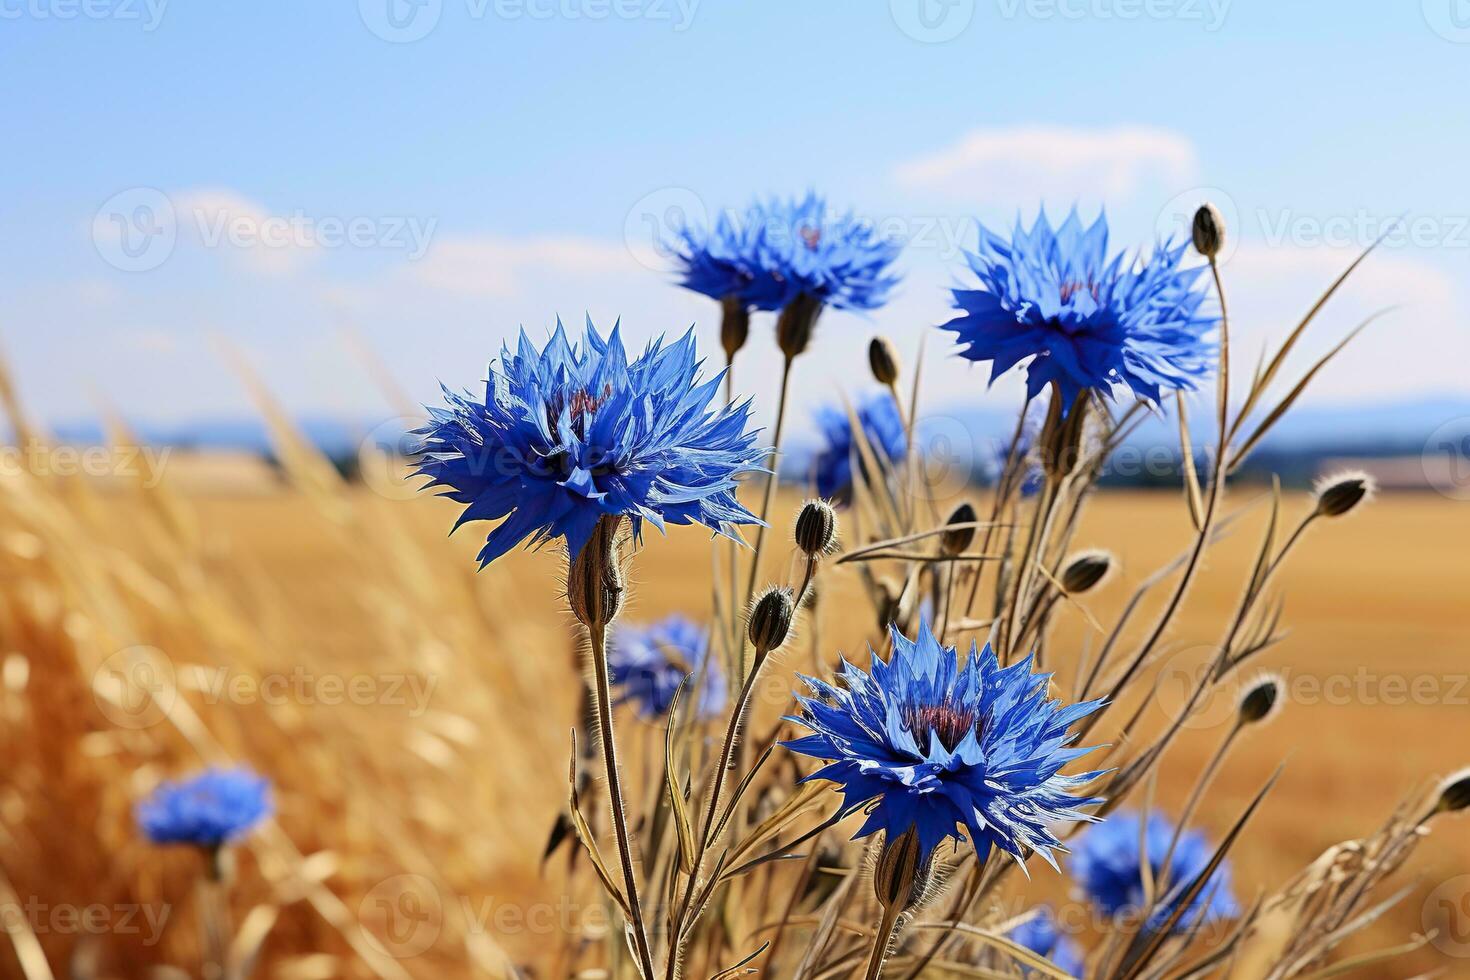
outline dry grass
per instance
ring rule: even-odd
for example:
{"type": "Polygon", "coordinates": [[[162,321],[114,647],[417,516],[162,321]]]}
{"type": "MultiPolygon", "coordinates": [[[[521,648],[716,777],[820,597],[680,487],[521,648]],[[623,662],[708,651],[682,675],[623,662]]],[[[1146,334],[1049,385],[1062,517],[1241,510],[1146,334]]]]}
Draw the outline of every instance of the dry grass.
{"type": "MultiPolygon", "coordinates": [[[[0,868],[27,914],[5,917],[16,946],[0,950],[0,974],[42,976],[37,948],[57,975],[138,976],[146,965],[172,964],[198,975],[191,892],[198,868],[194,854],[154,850],[136,840],[129,807],[156,780],[210,761],[241,760],[276,783],[279,819],[242,854],[235,904],[242,953],[259,946],[262,976],[501,976],[507,957],[546,965],[566,921],[593,930],[602,905],[582,875],[568,897],[563,858],[540,866],[539,847],[564,801],[565,772],[578,695],[577,655],[559,598],[557,558],[521,553],[474,575],[475,531],[444,541],[452,509],[436,502],[391,500],[341,482],[303,449],[287,456],[294,487],[271,496],[189,498],[169,485],[100,494],[89,484],[25,479],[0,485],[0,654],[5,657],[0,723],[8,769],[0,802],[0,868]],[[159,942],[146,929],[71,927],[38,906],[136,906],[169,916],[159,942]],[[284,697],[252,697],[254,679],[286,677],[284,697]],[[138,695],[140,679],[156,699],[114,704],[107,695],[138,695]],[[193,689],[235,677],[235,694],[193,689]],[[428,931],[403,933],[404,922],[425,921],[428,931]]],[[[1258,664],[1289,672],[1299,697],[1268,730],[1247,733],[1197,819],[1218,835],[1284,755],[1288,770],[1234,859],[1243,898],[1277,887],[1334,842],[1371,832],[1404,793],[1465,762],[1467,649],[1462,556],[1450,546],[1465,530],[1463,507],[1435,497],[1386,497],[1347,520],[1313,528],[1281,579],[1292,636],[1258,664]],[[1312,698],[1312,679],[1350,678],[1348,698],[1312,698]],[[1370,672],[1370,704],[1359,695],[1359,669],[1370,672]],[[1411,697],[1415,683],[1435,685],[1434,697],[1411,697]]],[[[1176,553],[1190,528],[1178,495],[1102,494],[1092,503],[1077,543],[1108,543],[1125,571],[1087,604],[1104,622],[1138,579],[1176,553]]],[[[635,561],[631,618],[708,609],[712,559],[705,534],[684,532],[650,540],[635,561]]],[[[1215,550],[1167,644],[1184,652],[1165,669],[1192,663],[1189,647],[1210,642],[1232,610],[1265,513],[1252,514],[1215,550]]],[[[1445,823],[1409,866],[1425,883],[1351,949],[1392,946],[1419,928],[1424,893],[1470,864],[1462,820],[1445,823]]],[[[823,587],[823,659],[860,650],[874,627],[845,570],[823,587]]],[[[1224,729],[1202,727],[1190,731],[1163,763],[1159,802],[1175,805],[1224,729]]],[[[792,669],[809,667],[809,621],[758,697],[765,718],[783,709],[792,669]]],[[[1049,648],[1065,683],[1090,630],[1080,616],[1065,612],[1049,648]]],[[[1432,947],[1363,975],[1402,977],[1446,963],[1432,947]]],[[[626,723],[626,754],[634,771],[656,749],[656,732],[626,723]]]]}

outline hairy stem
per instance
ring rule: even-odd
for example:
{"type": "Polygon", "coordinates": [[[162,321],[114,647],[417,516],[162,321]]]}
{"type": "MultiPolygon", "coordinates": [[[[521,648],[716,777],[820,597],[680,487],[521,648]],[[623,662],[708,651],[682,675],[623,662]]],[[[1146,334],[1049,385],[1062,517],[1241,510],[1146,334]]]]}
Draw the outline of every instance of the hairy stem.
{"type": "Polygon", "coordinates": [[[595,690],[594,699],[614,830],[626,895],[631,913],[635,950],[643,977],[650,978],[655,976],[646,926],[643,920],[634,865],[615,739],[606,647],[606,623],[588,627],[591,644],[595,690]]]}

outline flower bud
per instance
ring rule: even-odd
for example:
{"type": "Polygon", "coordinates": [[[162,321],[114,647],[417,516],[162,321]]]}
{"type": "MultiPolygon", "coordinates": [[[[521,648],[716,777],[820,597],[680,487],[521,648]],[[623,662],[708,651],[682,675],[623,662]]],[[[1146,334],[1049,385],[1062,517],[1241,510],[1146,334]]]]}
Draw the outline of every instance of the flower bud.
{"type": "Polygon", "coordinates": [[[1238,707],[1238,718],[1241,725],[1257,724],[1269,720],[1281,706],[1281,696],[1284,685],[1282,678],[1275,675],[1267,675],[1259,679],[1249,687],[1241,698],[1238,707]]]}
{"type": "Polygon", "coordinates": [[[625,582],[617,547],[620,518],[605,516],[598,521],[589,540],[578,554],[573,557],[568,570],[567,593],[570,606],[575,618],[590,630],[605,628],[616,616],[622,604],[625,582]]]}
{"type": "Polygon", "coordinates": [[[794,614],[793,594],[791,589],[783,587],[772,587],[756,599],[748,618],[748,633],[750,641],[758,652],[768,652],[779,648],[786,640],[794,614]]]}
{"type": "Polygon", "coordinates": [[[810,341],[816,321],[822,310],[822,301],[807,292],[801,292],[779,312],[776,329],[778,345],[788,359],[792,359],[804,352],[810,341]]]}
{"type": "Polygon", "coordinates": [[[1318,481],[1316,488],[1317,505],[1316,510],[1320,516],[1334,517],[1346,514],[1376,490],[1376,483],[1369,474],[1359,471],[1350,471],[1333,475],[1318,481]]]}
{"type": "Polygon", "coordinates": [[[911,827],[899,837],[887,839],[878,857],[873,876],[875,894],[880,905],[886,909],[908,909],[922,897],[927,877],[927,862],[923,861],[917,828],[911,827]]]}
{"type": "Polygon", "coordinates": [[[1470,808],[1470,769],[1466,769],[1450,776],[1442,783],[1437,803],[1434,810],[1435,813],[1456,812],[1470,808]]]}
{"type": "Polygon", "coordinates": [[[1220,212],[1213,204],[1205,203],[1198,208],[1193,219],[1192,234],[1194,247],[1200,254],[1212,259],[1216,257],[1224,244],[1225,236],[1224,220],[1220,212]]]}
{"type": "Polygon", "coordinates": [[[749,336],[750,320],[750,309],[744,300],[736,296],[732,295],[724,298],[722,305],[723,314],[721,332],[721,342],[728,361],[732,361],[735,355],[745,344],[749,336]]]}
{"type": "Polygon", "coordinates": [[[794,534],[795,541],[799,549],[809,558],[817,558],[830,552],[835,544],[838,523],[835,512],[829,504],[821,500],[809,500],[803,506],[797,517],[794,534]]]}
{"type": "Polygon", "coordinates": [[[870,367],[874,377],[879,383],[890,387],[896,384],[899,374],[899,366],[898,355],[891,342],[886,337],[878,336],[871,340],[868,351],[870,367]]]}
{"type": "MultiPolygon", "coordinates": [[[[948,527],[940,536],[941,551],[947,556],[953,557],[962,553],[970,546],[975,536],[975,527],[948,527]]],[[[947,525],[973,525],[977,519],[976,511],[968,501],[959,505],[948,518],[947,525]]]]}
{"type": "Polygon", "coordinates": [[[1061,575],[1061,582],[1064,590],[1069,594],[1078,594],[1086,592],[1094,588],[1104,580],[1115,565],[1115,560],[1108,552],[1099,550],[1091,550],[1078,553],[1069,560],[1061,575]]]}

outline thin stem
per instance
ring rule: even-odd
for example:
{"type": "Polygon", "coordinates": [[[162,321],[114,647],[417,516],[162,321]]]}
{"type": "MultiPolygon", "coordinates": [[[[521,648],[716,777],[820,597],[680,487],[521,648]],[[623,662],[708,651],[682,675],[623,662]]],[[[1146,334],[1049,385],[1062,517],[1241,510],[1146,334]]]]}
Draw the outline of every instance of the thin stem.
{"type": "Polygon", "coordinates": [[[636,954],[644,978],[654,977],[654,971],[647,931],[643,919],[628,827],[613,725],[613,717],[606,647],[606,624],[588,627],[592,653],[595,690],[595,704],[613,824],[626,895],[631,914],[636,954]]]}
{"type": "Polygon", "coordinates": [[[763,553],[763,547],[768,527],[768,517],[778,483],[778,457],[783,431],[788,400],[789,386],[794,358],[789,356],[784,360],[772,448],[768,463],[770,471],[766,484],[763,502],[759,516],[762,523],[758,526],[746,592],[747,607],[753,598],[763,553]]]}

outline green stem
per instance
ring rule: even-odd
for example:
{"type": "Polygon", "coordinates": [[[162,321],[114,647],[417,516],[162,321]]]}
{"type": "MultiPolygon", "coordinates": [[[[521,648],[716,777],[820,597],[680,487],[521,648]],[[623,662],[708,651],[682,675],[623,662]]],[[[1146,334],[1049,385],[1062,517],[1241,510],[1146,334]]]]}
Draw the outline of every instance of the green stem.
{"type": "Polygon", "coordinates": [[[753,599],[763,552],[763,547],[768,527],[768,519],[776,488],[779,482],[777,461],[783,432],[789,393],[789,386],[794,358],[789,356],[784,360],[772,449],[768,460],[769,472],[761,510],[758,516],[762,522],[756,533],[756,541],[746,591],[747,607],[753,599]]]}

